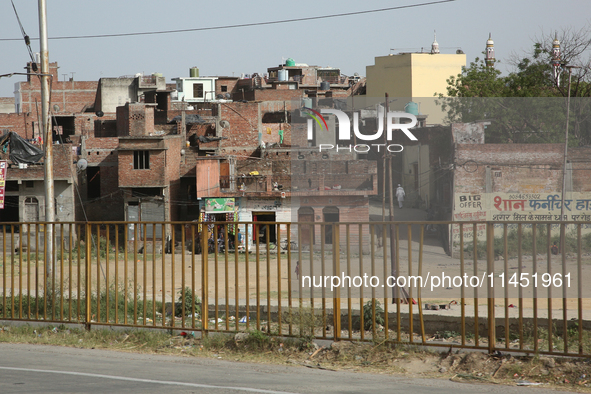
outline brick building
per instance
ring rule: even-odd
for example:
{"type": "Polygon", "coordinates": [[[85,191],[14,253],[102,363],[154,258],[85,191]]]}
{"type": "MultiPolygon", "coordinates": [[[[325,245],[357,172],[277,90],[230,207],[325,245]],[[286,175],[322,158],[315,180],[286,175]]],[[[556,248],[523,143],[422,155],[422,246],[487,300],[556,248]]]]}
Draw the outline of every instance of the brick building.
{"type": "MultiPolygon", "coordinates": [[[[96,220],[165,221],[206,219],[252,221],[367,221],[369,214],[368,196],[377,193],[376,163],[359,159],[356,155],[327,157],[319,156],[304,144],[292,141],[291,113],[303,98],[347,94],[352,85],[337,69],[324,69],[302,65],[282,66],[271,71],[285,70],[287,78],[272,75],[265,78],[255,75],[249,78],[211,77],[209,90],[214,99],[183,103],[173,102],[173,92],[161,75],[105,78],[97,82],[58,81],[58,63],[52,63],[52,113],[54,150],[56,157],[56,194],[65,201],[58,201],[58,220],[96,220]],[[210,210],[212,198],[229,204],[231,211],[210,210]],[[300,177],[295,184],[292,178],[294,169],[300,177]],[[80,194],[81,201],[75,202],[75,194],[80,194]]],[[[15,103],[16,114],[0,114],[0,123],[27,140],[40,143],[37,107],[33,104],[41,98],[38,78],[29,75],[26,82],[18,82],[15,103]]],[[[13,164],[8,172],[9,186],[7,195],[15,204],[18,197],[19,214],[12,213],[2,220],[28,220],[33,196],[43,206],[40,192],[43,182],[42,165],[18,170],[13,164]]],[[[280,240],[275,227],[271,235],[273,243],[280,240]]],[[[182,82],[199,83],[189,78],[182,82]]],[[[318,233],[313,242],[321,242],[318,233]]]]}
{"type": "MultiPolygon", "coordinates": [[[[560,221],[564,156],[564,144],[485,144],[483,135],[484,128],[469,128],[465,125],[452,125],[455,142],[455,158],[456,168],[453,173],[453,200],[452,217],[454,221],[491,221],[501,223],[505,222],[560,221]]],[[[565,206],[565,221],[591,221],[591,185],[589,181],[591,174],[591,147],[568,148],[568,159],[566,175],[565,206]]],[[[450,241],[456,250],[459,237],[459,229],[455,228],[452,232],[450,241]]],[[[478,237],[484,239],[485,225],[477,225],[478,237]]],[[[464,228],[465,235],[471,238],[473,229],[471,225],[464,228]]]]}

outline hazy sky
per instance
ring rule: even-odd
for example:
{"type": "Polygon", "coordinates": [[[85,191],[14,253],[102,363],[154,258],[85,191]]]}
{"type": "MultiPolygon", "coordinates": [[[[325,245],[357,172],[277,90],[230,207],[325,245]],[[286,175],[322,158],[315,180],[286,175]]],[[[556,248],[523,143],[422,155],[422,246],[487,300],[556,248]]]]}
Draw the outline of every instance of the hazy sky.
{"type": "MultiPolygon", "coordinates": [[[[452,2],[405,9],[327,19],[252,27],[143,36],[85,39],[49,40],[50,61],[59,63],[60,80],[74,72],[74,80],[96,80],[100,78],[156,72],[163,73],[166,79],[188,75],[190,66],[199,66],[201,75],[239,75],[243,73],[266,72],[267,68],[279,65],[283,58],[292,57],[296,62],[314,65],[339,67],[344,74],[365,74],[365,66],[374,64],[374,57],[387,55],[392,48],[410,51],[429,50],[435,29],[442,53],[454,53],[458,46],[467,54],[468,62],[481,55],[490,31],[494,39],[497,60],[505,61],[513,54],[531,48],[533,38],[545,32],[567,27],[578,29],[591,23],[591,0],[529,0],[457,0],[452,2]]],[[[377,0],[364,2],[347,0],[300,0],[296,2],[260,1],[163,1],[147,0],[141,1],[103,0],[47,1],[49,37],[139,32],[199,28],[317,16],[423,3],[424,0],[377,0]]],[[[23,71],[28,55],[23,39],[16,41],[0,41],[0,74],[23,71]]],[[[39,37],[37,0],[14,0],[24,29],[30,37],[39,37]]],[[[10,0],[0,0],[0,39],[22,37],[10,0]]],[[[0,79],[0,97],[12,96],[15,82],[23,80],[23,76],[0,79]]],[[[39,41],[34,39],[31,44],[33,52],[39,52],[39,41]]]]}

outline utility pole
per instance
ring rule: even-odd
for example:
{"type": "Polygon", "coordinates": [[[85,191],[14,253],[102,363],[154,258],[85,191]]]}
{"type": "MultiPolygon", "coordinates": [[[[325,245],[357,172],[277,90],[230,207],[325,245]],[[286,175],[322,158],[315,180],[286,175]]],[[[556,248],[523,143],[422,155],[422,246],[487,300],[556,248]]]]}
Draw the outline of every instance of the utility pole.
{"type": "MultiPolygon", "coordinates": [[[[561,198],[561,212],[560,221],[565,222],[564,214],[565,210],[564,211],[566,188],[567,166],[568,138],[570,109],[571,84],[572,68],[578,68],[580,67],[567,65],[565,66],[568,70],[568,79],[567,102],[565,137],[563,173],[563,178],[561,198]]],[[[566,224],[562,223],[560,227],[560,249],[562,256],[562,272],[563,276],[567,274],[566,269],[566,224]]],[[[567,289],[564,285],[563,292],[563,318],[567,319],[567,314],[566,310],[567,304],[567,289]]],[[[563,335],[567,335],[567,328],[566,325],[563,329],[563,335]]]]}
{"type": "MultiPolygon", "coordinates": [[[[564,66],[568,69],[569,75],[568,81],[567,100],[566,122],[565,133],[564,155],[563,172],[563,176],[561,204],[561,213],[560,220],[564,222],[564,205],[566,189],[567,162],[568,143],[569,127],[570,105],[571,88],[571,84],[572,68],[580,68],[577,66],[573,66],[568,65],[564,66]]],[[[564,246],[564,240],[561,236],[561,250],[564,246]]]]}
{"type": "Polygon", "coordinates": [[[45,258],[45,266],[47,281],[49,279],[54,268],[53,249],[53,223],[55,219],[53,164],[53,142],[51,126],[49,115],[50,107],[50,82],[48,48],[47,23],[46,0],[38,0],[39,24],[40,37],[41,85],[42,119],[43,134],[45,142],[45,158],[44,162],[45,166],[45,235],[46,239],[45,258]]]}
{"type": "MultiPolygon", "coordinates": [[[[384,128],[383,126],[384,134],[384,142],[383,165],[383,177],[384,181],[383,188],[383,214],[382,221],[386,220],[385,219],[385,206],[386,194],[387,176],[386,178],[387,160],[388,158],[386,154],[387,150],[386,147],[388,142],[387,139],[387,123],[389,108],[389,94],[385,92],[384,121],[384,128]]],[[[392,195],[391,186],[392,188],[391,171],[389,171],[389,175],[390,195],[390,222],[392,219],[392,214],[393,216],[391,205],[392,207],[391,197],[392,195]]]]}
{"type": "MultiPolygon", "coordinates": [[[[389,192],[389,206],[390,246],[391,268],[391,274],[393,277],[397,277],[396,264],[395,265],[396,257],[396,238],[395,227],[393,223],[394,219],[394,208],[393,197],[394,197],[392,173],[392,157],[388,156],[389,162],[387,166],[388,170],[389,192]]],[[[387,130],[387,118],[389,110],[389,96],[387,92],[386,95],[385,117],[384,130],[387,130]]],[[[392,293],[393,302],[394,304],[399,297],[400,291],[397,286],[393,286],[392,293]]],[[[385,185],[384,183],[384,196],[385,194],[385,185]]],[[[384,252],[385,250],[385,242],[384,244],[384,252]]]]}

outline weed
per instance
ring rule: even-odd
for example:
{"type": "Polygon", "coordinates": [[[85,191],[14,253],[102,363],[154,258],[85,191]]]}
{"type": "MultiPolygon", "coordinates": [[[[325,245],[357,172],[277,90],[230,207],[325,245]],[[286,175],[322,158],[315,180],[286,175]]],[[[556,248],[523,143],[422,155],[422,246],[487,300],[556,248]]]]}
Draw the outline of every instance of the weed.
{"type": "Polygon", "coordinates": [[[364,327],[365,331],[373,329],[373,316],[374,318],[373,310],[375,304],[375,324],[384,326],[384,311],[379,301],[375,300],[369,300],[363,307],[363,313],[364,327]]]}
{"type": "Polygon", "coordinates": [[[175,306],[175,316],[191,316],[193,313],[193,307],[194,309],[194,313],[199,314],[201,313],[201,303],[200,299],[196,295],[194,299],[193,290],[189,287],[185,287],[184,291],[179,291],[179,297],[176,305],[175,306]],[[183,298],[184,300],[184,311],[183,308],[183,298]]]}

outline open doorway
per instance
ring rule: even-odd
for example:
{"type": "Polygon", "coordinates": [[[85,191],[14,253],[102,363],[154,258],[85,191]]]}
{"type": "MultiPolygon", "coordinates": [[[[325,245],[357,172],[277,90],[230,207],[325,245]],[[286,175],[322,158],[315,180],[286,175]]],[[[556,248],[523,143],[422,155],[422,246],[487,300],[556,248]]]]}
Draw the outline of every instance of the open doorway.
{"type": "MultiPolygon", "coordinates": [[[[325,207],[323,210],[324,222],[329,223],[335,223],[339,222],[339,209],[333,206],[331,207],[325,207]]],[[[325,244],[333,244],[333,230],[334,226],[326,224],[325,229],[325,244]]]]}
{"type": "Polygon", "coordinates": [[[268,242],[273,243],[277,243],[276,232],[276,225],[272,224],[266,224],[256,225],[256,222],[276,222],[276,214],[273,212],[253,212],[252,214],[255,224],[253,234],[253,242],[257,243],[256,242],[258,238],[260,244],[267,242],[267,226],[269,226],[269,237],[268,242]]]}
{"type": "Polygon", "coordinates": [[[52,116],[53,126],[53,141],[60,143],[72,143],[70,136],[75,135],[75,116],[52,116]]]}
{"type": "Polygon", "coordinates": [[[314,224],[306,224],[307,222],[312,223],[314,222],[314,212],[313,208],[309,207],[301,207],[298,211],[298,220],[300,228],[300,234],[301,238],[299,241],[302,246],[310,246],[310,243],[315,244],[314,235],[314,224]]]}
{"type": "Polygon", "coordinates": [[[0,210],[0,222],[19,222],[19,196],[4,196],[4,209],[0,210]]]}

